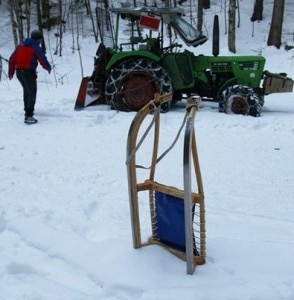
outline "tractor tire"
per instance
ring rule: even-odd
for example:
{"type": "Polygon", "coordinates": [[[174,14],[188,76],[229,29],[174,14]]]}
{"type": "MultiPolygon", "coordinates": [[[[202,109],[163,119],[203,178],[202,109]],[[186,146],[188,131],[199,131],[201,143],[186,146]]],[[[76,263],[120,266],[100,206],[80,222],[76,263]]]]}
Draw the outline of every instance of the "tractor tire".
{"type": "Polygon", "coordinates": [[[235,85],[227,88],[223,91],[220,97],[219,102],[219,111],[229,114],[237,114],[248,115],[256,117],[260,116],[261,110],[263,103],[263,98],[259,97],[257,93],[251,88],[247,86],[243,85],[235,85]]]}
{"type": "MultiPolygon", "coordinates": [[[[150,100],[154,99],[154,94],[157,93],[164,94],[172,91],[172,87],[170,78],[166,70],[157,62],[143,58],[131,58],[133,59],[126,60],[117,65],[110,73],[106,82],[106,100],[112,109],[123,111],[138,111],[147,104],[150,100]]],[[[170,107],[170,102],[162,104],[161,112],[167,112],[170,107]]]]}

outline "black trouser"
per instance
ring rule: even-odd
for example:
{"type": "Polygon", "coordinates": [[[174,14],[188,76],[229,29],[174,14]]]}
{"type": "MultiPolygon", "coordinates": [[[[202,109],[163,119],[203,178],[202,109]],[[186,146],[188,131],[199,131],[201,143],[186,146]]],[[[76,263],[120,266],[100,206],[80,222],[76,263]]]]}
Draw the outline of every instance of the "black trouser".
{"type": "Polygon", "coordinates": [[[21,84],[23,88],[23,96],[24,106],[25,116],[33,116],[36,99],[37,89],[37,84],[36,75],[33,71],[29,70],[16,70],[16,75],[21,84]]]}

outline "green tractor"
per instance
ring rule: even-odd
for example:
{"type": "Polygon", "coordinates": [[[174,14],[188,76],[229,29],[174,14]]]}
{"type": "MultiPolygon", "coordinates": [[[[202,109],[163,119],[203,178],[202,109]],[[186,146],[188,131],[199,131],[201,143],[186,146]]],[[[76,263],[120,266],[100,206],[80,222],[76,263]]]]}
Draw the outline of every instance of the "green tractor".
{"type": "Polygon", "coordinates": [[[181,50],[183,45],[173,41],[181,39],[187,46],[196,47],[206,42],[207,38],[187,22],[184,16],[184,10],[180,8],[162,7],[122,7],[121,8],[101,9],[96,10],[101,42],[97,51],[94,66],[94,70],[91,76],[83,78],[74,109],[81,109],[86,106],[101,103],[108,104],[113,109],[124,111],[137,111],[152,99],[155,93],[172,93],[172,100],[162,106],[162,111],[167,112],[172,105],[188,96],[199,95],[204,100],[218,102],[220,112],[255,116],[259,116],[264,102],[264,95],[280,92],[292,92],[294,82],[284,74],[274,74],[264,70],[265,58],[261,56],[218,56],[218,17],[215,17],[213,41],[213,56],[197,55],[187,49],[181,50]],[[113,27],[111,16],[116,16],[116,21],[113,27]]]}

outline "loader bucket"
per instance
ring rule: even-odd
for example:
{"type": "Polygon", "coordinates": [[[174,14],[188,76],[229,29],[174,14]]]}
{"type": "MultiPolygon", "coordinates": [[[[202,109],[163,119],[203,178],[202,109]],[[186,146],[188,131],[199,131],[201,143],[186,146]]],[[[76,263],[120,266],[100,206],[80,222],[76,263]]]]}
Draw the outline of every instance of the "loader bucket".
{"type": "Polygon", "coordinates": [[[264,79],[263,83],[264,93],[266,95],[273,93],[293,92],[294,81],[290,78],[288,78],[286,74],[278,74],[272,73],[268,71],[264,71],[264,79]]]}
{"type": "Polygon", "coordinates": [[[103,104],[105,103],[105,97],[98,92],[100,91],[96,88],[91,80],[91,77],[84,77],[81,82],[79,90],[74,109],[76,110],[80,110],[84,108],[85,107],[92,105],[103,104]]]}

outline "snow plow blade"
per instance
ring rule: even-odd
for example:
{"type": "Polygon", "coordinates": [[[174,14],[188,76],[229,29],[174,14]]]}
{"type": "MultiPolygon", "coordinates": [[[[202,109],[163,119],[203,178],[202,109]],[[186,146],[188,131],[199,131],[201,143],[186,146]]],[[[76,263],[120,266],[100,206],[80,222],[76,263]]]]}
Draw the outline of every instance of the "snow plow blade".
{"type": "Polygon", "coordinates": [[[105,104],[105,97],[100,95],[98,89],[95,89],[94,86],[93,82],[91,81],[91,77],[84,77],[81,82],[77,98],[76,100],[74,109],[77,110],[81,110],[84,108],[88,106],[100,104],[105,104]]]}

